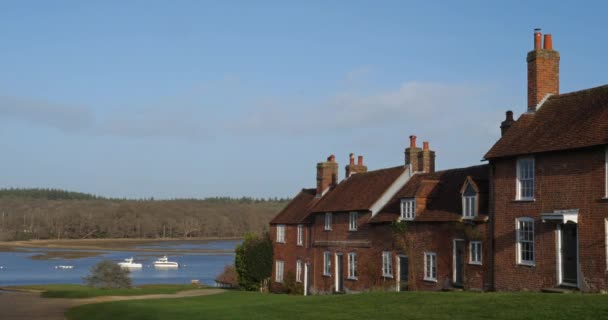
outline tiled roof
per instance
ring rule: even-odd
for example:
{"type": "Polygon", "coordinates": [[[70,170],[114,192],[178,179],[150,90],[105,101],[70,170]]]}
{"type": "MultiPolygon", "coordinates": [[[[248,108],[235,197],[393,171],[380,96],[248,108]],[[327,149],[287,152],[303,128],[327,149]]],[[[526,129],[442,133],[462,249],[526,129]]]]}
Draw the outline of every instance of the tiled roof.
{"type": "Polygon", "coordinates": [[[315,197],[316,189],[302,189],[294,199],[270,221],[270,224],[296,224],[304,222],[306,218],[319,199],[315,197]]]}
{"type": "Polygon", "coordinates": [[[488,206],[487,198],[488,186],[487,182],[489,169],[488,165],[480,165],[471,167],[446,170],[433,173],[419,174],[414,175],[408,182],[391,200],[379,214],[372,218],[370,222],[374,223],[385,222],[391,222],[397,220],[400,215],[400,203],[402,198],[426,198],[427,203],[423,211],[416,213],[415,221],[435,222],[452,221],[460,221],[462,218],[462,211],[461,188],[469,176],[472,179],[480,190],[479,216],[478,221],[484,221],[487,214],[488,206]]]}
{"type": "Polygon", "coordinates": [[[327,193],[311,211],[315,212],[361,211],[370,210],[372,205],[377,201],[398,177],[406,171],[406,166],[398,166],[396,167],[354,174],[347,179],[342,181],[332,190],[327,193]]]}
{"type": "Polygon", "coordinates": [[[535,112],[522,114],[518,119],[485,155],[486,159],[496,158],[543,152],[571,149],[608,144],[608,85],[598,87],[580,91],[552,96],[535,112]]]}

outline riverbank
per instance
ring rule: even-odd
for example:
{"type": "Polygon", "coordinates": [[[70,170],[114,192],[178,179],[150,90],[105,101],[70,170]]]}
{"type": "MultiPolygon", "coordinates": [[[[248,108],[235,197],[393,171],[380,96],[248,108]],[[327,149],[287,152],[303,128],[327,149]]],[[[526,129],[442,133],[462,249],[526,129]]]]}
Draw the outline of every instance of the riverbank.
{"type": "MultiPolygon", "coordinates": [[[[190,238],[186,239],[79,239],[57,240],[38,240],[16,241],[6,241],[0,242],[0,252],[4,252],[23,251],[23,248],[63,249],[78,250],[120,251],[135,252],[157,252],[160,250],[154,247],[146,248],[146,246],[152,246],[157,243],[169,243],[173,245],[200,243],[201,245],[213,241],[221,241],[240,240],[240,238],[190,238]]],[[[37,256],[36,259],[49,259],[59,256],[70,259],[74,259],[102,254],[105,252],[69,252],[57,250],[53,253],[37,256]]],[[[176,249],[168,248],[161,251],[168,253],[201,253],[230,254],[234,253],[234,249],[176,249]]]]}

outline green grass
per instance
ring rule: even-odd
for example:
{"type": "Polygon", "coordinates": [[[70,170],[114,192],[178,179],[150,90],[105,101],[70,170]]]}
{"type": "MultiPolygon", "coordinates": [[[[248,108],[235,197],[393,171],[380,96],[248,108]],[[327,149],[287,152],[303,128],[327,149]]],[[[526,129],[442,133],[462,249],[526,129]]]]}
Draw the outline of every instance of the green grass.
{"type": "Polygon", "coordinates": [[[208,296],[178,299],[125,301],[80,306],[69,310],[67,314],[69,320],[122,319],[190,319],[261,319],[265,320],[280,319],[349,319],[474,319],[608,319],[608,296],[604,295],[518,293],[418,292],[396,293],[376,293],[349,295],[315,296],[310,297],[264,294],[237,291],[208,296]]]}
{"type": "Polygon", "coordinates": [[[200,288],[198,286],[188,285],[143,285],[131,288],[132,289],[98,289],[82,285],[62,284],[57,285],[43,285],[21,286],[8,287],[6,288],[33,290],[39,290],[44,291],[41,296],[49,298],[87,298],[101,296],[127,296],[138,295],[161,294],[172,294],[180,291],[200,288]]]}

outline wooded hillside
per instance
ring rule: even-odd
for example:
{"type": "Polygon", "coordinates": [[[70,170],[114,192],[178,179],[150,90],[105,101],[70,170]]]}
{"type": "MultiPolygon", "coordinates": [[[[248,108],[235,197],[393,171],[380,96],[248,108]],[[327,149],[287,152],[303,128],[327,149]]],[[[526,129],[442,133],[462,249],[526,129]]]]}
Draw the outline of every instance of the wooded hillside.
{"type": "Polygon", "coordinates": [[[40,189],[9,189],[0,191],[0,240],[53,239],[112,238],[177,238],[200,237],[239,237],[249,231],[258,232],[268,228],[268,223],[273,216],[287,204],[287,199],[220,198],[172,200],[129,200],[107,199],[85,194],[58,190],[40,189]]]}

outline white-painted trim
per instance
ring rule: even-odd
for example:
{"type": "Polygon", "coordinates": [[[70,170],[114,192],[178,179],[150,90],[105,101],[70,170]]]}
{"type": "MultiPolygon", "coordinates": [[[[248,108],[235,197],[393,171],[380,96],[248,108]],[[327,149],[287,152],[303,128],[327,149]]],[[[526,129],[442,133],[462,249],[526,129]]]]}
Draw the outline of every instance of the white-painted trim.
{"type": "Polygon", "coordinates": [[[284,224],[277,224],[276,227],[276,243],[280,243],[285,244],[286,242],[286,225],[284,224]]]}
{"type": "Polygon", "coordinates": [[[331,252],[329,251],[324,251],[323,254],[323,276],[330,277],[331,277],[331,252]],[[327,267],[329,261],[329,270],[326,269],[328,269],[327,267]]]}
{"type": "Polygon", "coordinates": [[[382,276],[386,278],[393,278],[394,267],[393,262],[393,256],[391,251],[383,251],[382,254],[382,266],[381,264],[382,272],[382,276]],[[388,255],[388,260],[386,261],[390,262],[390,273],[386,272],[384,271],[386,271],[384,267],[385,257],[385,255],[388,255]]]}
{"type": "MultiPolygon", "coordinates": [[[[401,260],[402,258],[406,258],[407,260],[407,256],[402,254],[400,254],[396,256],[397,266],[396,271],[397,269],[396,278],[396,290],[397,292],[401,292],[401,260]]],[[[407,279],[408,281],[410,280],[408,279],[407,279]]]]}
{"type": "Polygon", "coordinates": [[[557,263],[558,281],[558,285],[562,286],[566,286],[580,288],[580,269],[579,255],[580,257],[579,248],[579,231],[578,224],[574,226],[577,228],[576,234],[576,273],[577,279],[576,284],[568,283],[564,282],[563,279],[562,260],[563,262],[562,251],[562,245],[563,247],[562,238],[562,224],[557,224],[556,230],[557,254],[557,263]]]}
{"type": "MultiPolygon", "coordinates": [[[[334,291],[339,292],[341,291],[338,291],[338,285],[340,280],[339,273],[341,267],[343,270],[343,265],[338,266],[340,265],[338,263],[339,257],[343,256],[343,253],[339,252],[336,252],[334,256],[335,256],[335,264],[334,268],[335,274],[335,282],[334,286],[335,290],[334,291]]],[[[343,275],[342,280],[343,282],[344,281],[344,275],[343,275]]],[[[343,283],[343,287],[344,286],[344,282],[343,283]]]]}
{"type": "Polygon", "coordinates": [[[406,168],[403,172],[389,187],[370,208],[371,216],[374,217],[393,197],[409,180],[413,174],[411,174],[410,166],[406,168]]]}
{"type": "Polygon", "coordinates": [[[519,265],[531,266],[535,266],[536,254],[537,249],[535,244],[536,239],[535,228],[536,228],[534,219],[530,217],[519,217],[515,219],[516,245],[516,263],[519,265]],[[533,237],[532,241],[533,245],[533,261],[527,261],[521,260],[521,244],[519,238],[520,238],[519,229],[519,221],[526,221],[532,223],[533,237]]]}
{"type": "MultiPolygon", "coordinates": [[[[437,275],[438,269],[437,264],[438,264],[437,260],[437,256],[436,252],[433,252],[427,251],[423,253],[424,255],[424,260],[423,279],[424,281],[437,282],[437,275]],[[432,256],[434,256],[435,276],[434,278],[430,277],[427,277],[426,271],[428,262],[427,255],[432,256]]],[[[431,263],[431,271],[433,266],[431,263]]]]}
{"type": "Polygon", "coordinates": [[[332,229],[333,220],[333,216],[331,212],[326,212],[324,218],[324,231],[331,231],[332,229]]]}
{"type": "Polygon", "coordinates": [[[304,296],[308,296],[309,292],[309,271],[310,263],[305,263],[304,266],[304,283],[303,294],[304,296]]]}
{"type": "Polygon", "coordinates": [[[358,219],[359,215],[358,212],[354,211],[353,212],[349,212],[349,218],[348,223],[349,223],[348,227],[348,231],[357,231],[358,229],[358,219]],[[354,215],[354,225],[352,220],[354,215]]]}
{"type": "Polygon", "coordinates": [[[402,198],[400,201],[400,220],[411,221],[415,220],[416,214],[416,198],[402,198]],[[404,206],[407,203],[411,203],[412,212],[411,213],[409,217],[408,216],[404,206]]]}
{"type": "Polygon", "coordinates": [[[516,159],[516,196],[515,201],[535,201],[535,192],[536,191],[535,186],[536,177],[535,167],[535,158],[532,156],[528,156],[524,157],[520,157],[516,159]],[[520,172],[520,162],[525,160],[532,160],[532,170],[533,174],[532,183],[532,197],[521,197],[520,172]]]}
{"type": "Polygon", "coordinates": [[[275,282],[280,283],[282,283],[284,279],[284,261],[280,260],[275,260],[275,282]],[[279,271],[280,269],[280,273],[279,271]]]}
{"type": "Polygon", "coordinates": [[[303,246],[304,233],[303,226],[302,224],[298,224],[297,227],[297,246],[303,246]]]}
{"type": "Polygon", "coordinates": [[[469,244],[469,260],[468,264],[475,265],[482,265],[483,263],[483,245],[482,241],[470,241],[469,244]],[[475,243],[478,243],[479,245],[480,261],[473,261],[473,257],[474,257],[473,253],[473,248],[475,243]]]}
{"type": "MultiPolygon", "coordinates": [[[[452,264],[452,282],[453,284],[457,284],[456,281],[456,271],[457,261],[456,254],[457,242],[463,242],[463,250],[464,248],[464,244],[465,240],[463,239],[453,239],[453,243],[452,241],[453,246],[452,259],[453,257],[452,264]]],[[[463,278],[463,282],[464,282],[464,257],[462,257],[463,262],[462,269],[463,275],[462,273],[463,278]]],[[[465,283],[459,283],[458,285],[462,285],[465,283]]]]}
{"type": "Polygon", "coordinates": [[[355,252],[349,252],[347,255],[347,271],[348,269],[347,275],[347,279],[352,280],[358,280],[358,265],[357,267],[358,260],[357,253],[355,252]],[[351,267],[353,267],[351,260],[352,257],[354,257],[354,268],[353,268],[355,275],[351,276],[351,267]]]}

